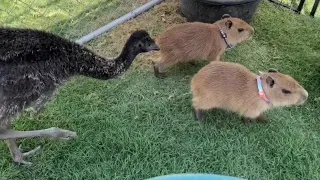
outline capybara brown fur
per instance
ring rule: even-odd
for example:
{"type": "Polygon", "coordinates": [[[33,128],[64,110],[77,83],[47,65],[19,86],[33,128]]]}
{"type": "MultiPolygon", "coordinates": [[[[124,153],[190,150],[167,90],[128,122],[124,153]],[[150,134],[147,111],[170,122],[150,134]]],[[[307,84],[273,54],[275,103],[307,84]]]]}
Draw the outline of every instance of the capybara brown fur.
{"type": "Polygon", "coordinates": [[[160,47],[160,57],[158,61],[154,63],[154,72],[157,77],[165,77],[167,69],[180,62],[193,62],[197,60],[218,61],[225,50],[230,46],[234,46],[248,39],[253,35],[254,31],[253,27],[241,19],[228,16],[225,16],[220,20],[212,24],[199,22],[191,22],[172,26],[156,38],[156,42],[160,47]],[[225,38],[221,37],[223,32],[226,36],[225,38]]]}
{"type": "Polygon", "coordinates": [[[262,117],[264,112],[272,108],[296,105],[301,105],[308,99],[308,93],[298,82],[288,75],[283,74],[275,70],[270,70],[266,72],[260,72],[260,76],[250,72],[245,66],[235,63],[218,61],[214,61],[204,67],[192,78],[191,85],[191,89],[193,97],[192,101],[195,117],[199,120],[204,120],[203,110],[215,109],[223,109],[238,113],[241,115],[245,123],[253,121],[268,122],[266,118],[262,117]],[[258,85],[257,77],[261,80],[262,91],[265,93],[266,99],[259,95],[257,83],[258,85]]]}

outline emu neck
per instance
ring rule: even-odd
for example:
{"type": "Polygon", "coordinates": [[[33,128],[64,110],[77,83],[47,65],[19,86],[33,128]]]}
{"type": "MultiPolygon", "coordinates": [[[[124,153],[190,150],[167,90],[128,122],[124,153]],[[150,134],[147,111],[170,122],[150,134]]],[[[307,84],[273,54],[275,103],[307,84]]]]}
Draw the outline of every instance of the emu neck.
{"type": "Polygon", "coordinates": [[[130,46],[129,42],[127,42],[124,47],[122,51],[119,56],[114,60],[119,63],[123,63],[125,68],[128,69],[131,65],[136,57],[139,53],[136,51],[135,51],[133,46],[130,46]]]}
{"type": "Polygon", "coordinates": [[[138,53],[134,53],[134,52],[130,47],[126,49],[126,45],[123,50],[119,56],[117,58],[113,59],[107,59],[95,54],[87,49],[88,52],[84,54],[84,61],[82,64],[78,64],[78,69],[80,74],[91,77],[99,79],[108,79],[116,77],[122,75],[131,65],[138,53]]]}

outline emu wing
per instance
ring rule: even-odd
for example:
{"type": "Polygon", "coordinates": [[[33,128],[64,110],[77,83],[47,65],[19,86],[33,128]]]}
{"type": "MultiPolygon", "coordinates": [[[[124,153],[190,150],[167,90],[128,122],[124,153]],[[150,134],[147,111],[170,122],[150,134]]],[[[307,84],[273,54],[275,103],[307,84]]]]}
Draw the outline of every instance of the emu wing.
{"type": "Polygon", "coordinates": [[[16,117],[23,109],[35,104],[36,101],[41,97],[44,92],[49,90],[50,88],[53,89],[52,86],[46,86],[40,78],[31,74],[26,73],[23,75],[18,73],[14,73],[4,74],[5,71],[4,68],[8,68],[8,66],[2,66],[0,69],[0,129],[7,125],[9,121],[16,117]]]}

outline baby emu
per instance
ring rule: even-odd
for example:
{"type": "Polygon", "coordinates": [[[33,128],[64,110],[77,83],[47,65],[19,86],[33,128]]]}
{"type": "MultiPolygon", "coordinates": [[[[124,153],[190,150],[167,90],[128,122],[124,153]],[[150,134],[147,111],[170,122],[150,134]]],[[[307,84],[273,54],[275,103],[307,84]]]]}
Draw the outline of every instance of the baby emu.
{"type": "Polygon", "coordinates": [[[243,117],[245,124],[255,120],[262,122],[269,122],[263,117],[263,113],[269,109],[277,107],[303,104],[308,99],[308,92],[295,80],[289,76],[276,71],[277,70],[270,70],[267,72],[260,72],[260,76],[256,75],[240,64],[225,62],[211,62],[200,70],[193,78],[191,82],[191,90],[194,98],[192,99],[195,117],[199,120],[204,120],[203,110],[208,110],[214,108],[219,108],[228,110],[239,113],[243,117]]]}
{"type": "Polygon", "coordinates": [[[154,70],[155,76],[161,78],[165,77],[166,71],[174,65],[180,62],[185,62],[194,63],[194,61],[198,60],[219,61],[221,56],[226,50],[231,48],[237,44],[249,39],[253,35],[254,31],[253,27],[244,21],[238,18],[233,18],[228,15],[224,15],[222,19],[212,24],[197,22],[185,23],[173,26],[157,37],[156,42],[160,47],[160,59],[158,62],[154,62],[154,70]]]}
{"type": "Polygon", "coordinates": [[[76,133],[71,131],[53,127],[48,129],[29,131],[15,131],[11,129],[11,121],[18,118],[22,111],[28,108],[32,109],[37,113],[44,107],[45,103],[53,97],[57,88],[65,83],[71,77],[77,75],[82,75],[105,80],[118,76],[125,72],[130,66],[137,55],[141,53],[160,49],[146,31],[142,30],[132,33],[119,56],[113,60],[109,60],[97,55],[88,49],[58,36],[42,31],[26,29],[22,29],[0,28],[0,132],[0,140],[5,140],[8,145],[10,151],[14,162],[25,164],[32,164],[24,160],[25,157],[31,155],[41,148],[39,147],[25,153],[21,153],[21,150],[17,147],[16,138],[39,137],[46,137],[62,139],[68,139],[76,136],[76,133]]]}

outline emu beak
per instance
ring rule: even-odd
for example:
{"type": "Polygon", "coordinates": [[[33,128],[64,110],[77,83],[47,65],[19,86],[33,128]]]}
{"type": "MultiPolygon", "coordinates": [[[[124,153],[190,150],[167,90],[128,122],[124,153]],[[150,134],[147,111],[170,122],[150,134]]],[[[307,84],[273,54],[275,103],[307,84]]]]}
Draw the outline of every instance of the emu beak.
{"type": "Polygon", "coordinates": [[[160,47],[155,43],[152,44],[146,48],[148,52],[149,51],[159,51],[160,49],[160,47]]]}

